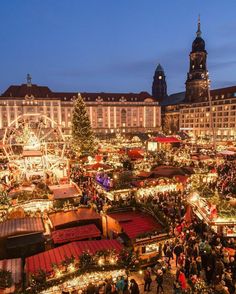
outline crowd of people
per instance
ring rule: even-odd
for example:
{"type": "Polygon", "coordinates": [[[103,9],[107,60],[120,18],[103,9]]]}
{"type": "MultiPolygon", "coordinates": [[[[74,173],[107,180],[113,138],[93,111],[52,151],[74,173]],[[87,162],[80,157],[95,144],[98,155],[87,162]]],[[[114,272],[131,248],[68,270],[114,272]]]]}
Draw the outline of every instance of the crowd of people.
{"type": "Polygon", "coordinates": [[[219,175],[219,180],[217,184],[217,186],[219,190],[223,195],[232,194],[236,194],[236,186],[235,182],[236,178],[236,171],[235,162],[233,161],[229,161],[218,166],[217,171],[219,175]]]}
{"type": "Polygon", "coordinates": [[[163,254],[167,261],[168,268],[174,267],[176,271],[176,279],[174,285],[175,293],[185,293],[189,289],[198,293],[232,294],[235,293],[236,271],[236,263],[235,254],[236,244],[235,239],[226,239],[219,235],[211,231],[207,225],[194,218],[190,224],[186,223],[184,219],[174,230],[174,239],[170,241],[166,241],[163,247],[163,254]],[[170,262],[173,258],[175,260],[174,264],[170,262]]]}
{"type": "MultiPolygon", "coordinates": [[[[226,238],[214,232],[203,222],[192,215],[191,221],[185,219],[187,204],[186,200],[187,194],[182,191],[151,194],[137,200],[144,203],[150,203],[164,213],[170,221],[171,226],[171,239],[166,241],[163,247],[163,257],[166,265],[162,268],[148,268],[144,271],[142,291],[150,291],[155,283],[155,289],[156,293],[165,293],[165,272],[168,271],[175,274],[175,278],[173,282],[173,293],[177,294],[188,293],[204,293],[227,294],[234,294],[236,291],[235,285],[236,281],[236,243],[235,239],[226,238]],[[155,276],[155,282],[154,281],[153,276],[155,276]]],[[[111,284],[106,280],[98,290],[94,284],[89,286],[86,293],[90,294],[95,293],[139,293],[139,286],[134,278],[129,281],[122,279],[115,284],[111,284]]],[[[93,203],[100,212],[107,203],[102,195],[91,189],[92,185],[89,179],[82,187],[83,192],[81,200],[82,204],[93,203]]],[[[219,179],[214,188],[219,188],[224,192],[229,182],[233,180],[236,172],[235,166],[231,163],[226,163],[218,167],[219,179]]],[[[128,205],[132,197],[119,201],[128,205]]]]}

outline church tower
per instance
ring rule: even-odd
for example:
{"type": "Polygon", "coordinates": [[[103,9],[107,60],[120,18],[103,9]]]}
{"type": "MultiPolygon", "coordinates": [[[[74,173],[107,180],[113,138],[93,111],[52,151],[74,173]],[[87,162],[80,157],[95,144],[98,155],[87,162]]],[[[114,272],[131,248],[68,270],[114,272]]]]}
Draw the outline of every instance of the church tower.
{"type": "Polygon", "coordinates": [[[159,63],[155,71],[155,73],[153,78],[152,91],[152,96],[156,99],[161,101],[162,100],[167,96],[167,87],[164,70],[160,64],[159,63]]]}
{"type": "Polygon", "coordinates": [[[192,44],[192,50],[190,54],[190,65],[188,75],[187,73],[186,88],[185,101],[189,103],[195,102],[206,101],[207,99],[207,93],[208,83],[207,85],[208,75],[206,62],[207,58],[207,52],[205,49],[205,41],[201,37],[200,18],[199,16],[198,23],[198,29],[196,33],[196,37],[192,44]]]}

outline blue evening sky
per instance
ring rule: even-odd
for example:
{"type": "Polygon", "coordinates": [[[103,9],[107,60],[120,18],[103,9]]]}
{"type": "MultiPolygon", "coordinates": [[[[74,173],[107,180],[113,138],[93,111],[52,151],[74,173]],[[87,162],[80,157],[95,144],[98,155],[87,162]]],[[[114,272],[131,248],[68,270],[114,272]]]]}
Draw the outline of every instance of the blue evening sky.
{"type": "Polygon", "coordinates": [[[25,83],[27,73],[31,74],[33,83],[49,86],[53,91],[122,92],[130,92],[151,91],[152,80],[156,65],[160,62],[166,73],[169,93],[184,91],[186,75],[188,68],[188,57],[197,27],[197,16],[201,13],[201,23],[202,35],[206,42],[206,48],[208,52],[208,66],[212,83],[212,88],[236,85],[236,0],[142,0],[0,0],[0,91],[3,92],[9,85],[25,83]]]}

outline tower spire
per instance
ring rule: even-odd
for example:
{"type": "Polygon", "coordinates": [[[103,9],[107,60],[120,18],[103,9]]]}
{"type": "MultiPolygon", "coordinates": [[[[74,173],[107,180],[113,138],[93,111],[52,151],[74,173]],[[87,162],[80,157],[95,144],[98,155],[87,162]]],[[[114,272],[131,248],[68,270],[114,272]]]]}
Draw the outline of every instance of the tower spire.
{"type": "Polygon", "coordinates": [[[32,79],[29,73],[27,75],[27,86],[30,87],[32,86],[32,79]]]}
{"type": "Polygon", "coordinates": [[[201,30],[200,25],[201,27],[200,19],[200,15],[199,13],[198,20],[198,29],[196,33],[197,37],[201,37],[201,32],[202,34],[201,30]]]}

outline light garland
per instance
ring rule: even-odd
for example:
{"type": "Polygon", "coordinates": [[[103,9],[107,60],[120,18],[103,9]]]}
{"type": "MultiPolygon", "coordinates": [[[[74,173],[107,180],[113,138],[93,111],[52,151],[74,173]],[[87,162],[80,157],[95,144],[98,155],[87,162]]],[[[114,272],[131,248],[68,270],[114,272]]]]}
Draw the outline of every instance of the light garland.
{"type": "Polygon", "coordinates": [[[137,193],[139,197],[140,196],[146,196],[148,194],[155,193],[159,193],[175,191],[177,190],[177,184],[170,184],[166,185],[160,185],[153,187],[147,188],[143,188],[139,189],[137,193]]]}
{"type": "Polygon", "coordinates": [[[127,275],[124,269],[119,270],[109,271],[94,272],[81,275],[68,281],[63,284],[58,285],[47,289],[47,290],[42,291],[41,294],[45,294],[54,293],[60,292],[63,287],[63,286],[68,290],[72,288],[74,288],[77,290],[82,290],[86,288],[89,284],[90,283],[95,283],[95,284],[101,281],[103,281],[107,278],[110,279],[110,278],[115,282],[118,277],[127,275]]]}

